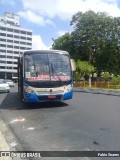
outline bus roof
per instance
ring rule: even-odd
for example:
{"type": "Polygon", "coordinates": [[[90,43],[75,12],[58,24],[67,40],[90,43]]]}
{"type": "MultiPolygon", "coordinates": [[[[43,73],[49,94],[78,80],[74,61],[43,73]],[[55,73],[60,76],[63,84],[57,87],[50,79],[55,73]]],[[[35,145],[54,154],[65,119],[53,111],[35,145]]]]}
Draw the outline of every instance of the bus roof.
{"type": "Polygon", "coordinates": [[[66,51],[60,50],[26,50],[22,53],[24,54],[25,53],[34,53],[32,52],[37,53],[39,52],[40,53],[56,53],[69,55],[70,54],[66,51]]]}

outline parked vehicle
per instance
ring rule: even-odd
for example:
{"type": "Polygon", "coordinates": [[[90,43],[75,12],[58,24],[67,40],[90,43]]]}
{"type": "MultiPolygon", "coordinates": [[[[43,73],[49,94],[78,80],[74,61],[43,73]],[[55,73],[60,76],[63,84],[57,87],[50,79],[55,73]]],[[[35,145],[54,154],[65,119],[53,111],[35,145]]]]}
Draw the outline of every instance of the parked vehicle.
{"type": "Polygon", "coordinates": [[[0,80],[0,92],[10,92],[10,88],[8,84],[3,81],[5,80],[1,79],[0,80]]]}
{"type": "Polygon", "coordinates": [[[62,101],[72,99],[73,95],[73,71],[75,71],[75,67],[74,62],[70,57],[69,53],[65,51],[57,50],[28,50],[24,52],[23,52],[22,56],[18,58],[18,92],[24,101],[24,102],[29,103],[35,103],[49,101],[62,101]]]}
{"type": "Polygon", "coordinates": [[[3,81],[8,84],[10,87],[14,87],[15,85],[15,84],[12,80],[6,79],[3,81]]]}

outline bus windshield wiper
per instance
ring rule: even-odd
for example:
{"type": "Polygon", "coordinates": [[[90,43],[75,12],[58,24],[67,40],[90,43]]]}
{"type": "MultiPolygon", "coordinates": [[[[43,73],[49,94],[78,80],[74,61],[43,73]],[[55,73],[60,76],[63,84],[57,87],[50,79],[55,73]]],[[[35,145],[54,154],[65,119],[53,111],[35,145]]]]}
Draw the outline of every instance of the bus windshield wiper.
{"type": "Polygon", "coordinates": [[[57,74],[54,76],[57,76],[61,83],[62,81],[59,76],[58,76],[56,71],[53,67],[52,62],[51,64],[52,74],[55,75],[53,73],[57,74]]]}

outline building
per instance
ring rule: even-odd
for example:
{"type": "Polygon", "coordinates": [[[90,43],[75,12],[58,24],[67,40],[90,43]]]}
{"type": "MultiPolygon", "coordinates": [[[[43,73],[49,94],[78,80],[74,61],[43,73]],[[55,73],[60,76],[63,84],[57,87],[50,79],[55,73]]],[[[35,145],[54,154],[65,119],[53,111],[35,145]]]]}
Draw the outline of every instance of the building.
{"type": "Polygon", "coordinates": [[[17,78],[17,60],[20,55],[21,54],[22,54],[24,50],[32,49],[32,31],[24,28],[20,27],[19,20],[19,16],[12,13],[5,12],[3,17],[0,17],[0,79],[13,79],[17,78]]]}

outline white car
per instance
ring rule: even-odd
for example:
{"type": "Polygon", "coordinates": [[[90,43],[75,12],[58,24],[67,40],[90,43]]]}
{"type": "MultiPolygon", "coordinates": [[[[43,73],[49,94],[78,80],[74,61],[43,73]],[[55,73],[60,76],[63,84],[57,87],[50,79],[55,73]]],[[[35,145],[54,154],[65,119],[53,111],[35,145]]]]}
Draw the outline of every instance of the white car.
{"type": "Polygon", "coordinates": [[[8,84],[3,81],[5,80],[1,79],[0,80],[0,92],[10,92],[10,88],[8,84]]]}
{"type": "Polygon", "coordinates": [[[14,87],[15,85],[13,81],[8,79],[5,79],[4,82],[7,83],[10,87],[14,87]]]}

